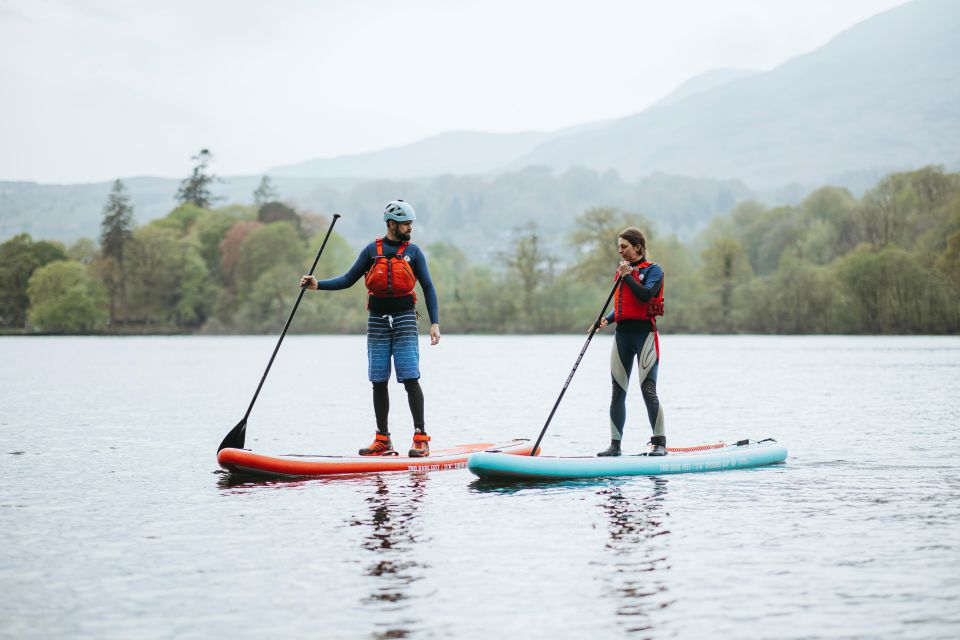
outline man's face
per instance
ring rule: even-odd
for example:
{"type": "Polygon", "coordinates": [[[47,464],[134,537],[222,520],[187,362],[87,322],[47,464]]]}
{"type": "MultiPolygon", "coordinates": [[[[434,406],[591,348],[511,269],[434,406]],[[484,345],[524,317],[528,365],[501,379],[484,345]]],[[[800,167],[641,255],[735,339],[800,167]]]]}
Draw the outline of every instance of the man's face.
{"type": "Polygon", "coordinates": [[[399,239],[405,242],[410,241],[413,226],[413,222],[395,222],[394,232],[399,239]]]}

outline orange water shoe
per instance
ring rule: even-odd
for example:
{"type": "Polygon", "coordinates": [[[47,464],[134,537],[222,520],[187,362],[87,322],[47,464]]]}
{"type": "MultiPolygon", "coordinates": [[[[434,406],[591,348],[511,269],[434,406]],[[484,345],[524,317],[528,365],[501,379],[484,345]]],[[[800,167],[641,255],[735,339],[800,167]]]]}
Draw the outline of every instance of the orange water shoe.
{"type": "Polygon", "coordinates": [[[425,457],[429,455],[429,446],[430,436],[422,433],[415,433],[413,437],[413,442],[412,447],[409,452],[409,457],[425,457]]]}
{"type": "Polygon", "coordinates": [[[373,443],[367,447],[359,450],[359,455],[365,456],[397,455],[392,446],[392,443],[389,434],[384,434],[377,432],[373,443]]]}

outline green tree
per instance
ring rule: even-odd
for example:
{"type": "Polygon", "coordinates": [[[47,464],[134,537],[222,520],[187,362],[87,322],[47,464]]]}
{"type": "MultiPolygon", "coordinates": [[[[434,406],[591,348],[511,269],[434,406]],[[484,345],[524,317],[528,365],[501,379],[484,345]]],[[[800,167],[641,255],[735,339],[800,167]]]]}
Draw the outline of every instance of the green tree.
{"type": "Polygon", "coordinates": [[[124,252],[132,238],[133,218],[133,208],[130,202],[130,197],[123,182],[117,178],[113,184],[107,202],[104,207],[100,238],[101,252],[104,256],[114,259],[118,264],[122,265],[124,258],[124,252]]]}
{"type": "Polygon", "coordinates": [[[33,242],[29,234],[19,234],[0,245],[0,326],[22,328],[25,323],[29,304],[28,285],[30,278],[36,269],[49,263],[67,258],[64,248],[61,244],[45,241],[33,242]]]}
{"type": "MultiPolygon", "coordinates": [[[[451,319],[458,317],[461,313],[465,298],[470,294],[463,289],[470,269],[469,261],[466,255],[458,246],[444,242],[435,242],[425,247],[425,252],[428,257],[432,280],[443,308],[444,326],[453,330],[454,324],[451,319]]],[[[423,299],[417,302],[423,303],[423,299]]]]}
{"type": "Polygon", "coordinates": [[[211,186],[219,179],[209,170],[214,158],[212,153],[207,149],[201,149],[199,153],[191,158],[195,163],[191,175],[183,180],[176,195],[176,200],[182,204],[190,204],[203,209],[208,209],[219,198],[214,196],[211,191],[211,186]]]}
{"type": "Polygon", "coordinates": [[[859,209],[866,238],[875,250],[892,243],[902,243],[910,211],[916,208],[918,201],[916,193],[908,182],[897,173],[884,178],[862,198],[859,209]]]}
{"type": "Polygon", "coordinates": [[[95,242],[89,238],[83,237],[78,239],[69,246],[66,251],[68,259],[78,262],[86,266],[93,264],[99,258],[99,250],[95,242]]]}
{"type": "Polygon", "coordinates": [[[948,237],[945,250],[938,258],[936,264],[938,268],[960,288],[960,230],[953,233],[948,237]]]}
{"type": "Polygon", "coordinates": [[[878,252],[865,245],[839,260],[836,270],[837,276],[845,288],[845,293],[854,303],[855,331],[878,334],[916,333],[920,332],[942,333],[960,330],[960,305],[957,301],[958,291],[941,272],[925,267],[911,254],[893,245],[888,245],[878,252]]]}
{"type": "Polygon", "coordinates": [[[261,205],[258,211],[258,220],[266,225],[275,222],[287,222],[294,226],[298,231],[302,233],[300,218],[292,208],[282,203],[271,201],[261,205]]]}
{"type": "Polygon", "coordinates": [[[503,274],[495,272],[487,265],[469,265],[464,271],[458,292],[462,292],[452,305],[448,303],[448,298],[441,299],[441,311],[444,325],[452,330],[468,333],[500,333],[506,331],[529,330],[530,324],[525,322],[526,318],[518,318],[517,307],[512,282],[505,280],[503,274]]]}
{"type": "Polygon", "coordinates": [[[225,275],[222,270],[222,257],[220,245],[224,240],[228,231],[238,221],[236,217],[227,211],[218,209],[211,211],[206,211],[197,218],[190,231],[191,235],[195,237],[200,247],[200,252],[211,278],[216,284],[221,285],[225,283],[225,275]]]}
{"type": "MultiPolygon", "coordinates": [[[[350,289],[341,291],[310,292],[305,297],[291,330],[296,332],[357,333],[365,330],[367,318],[366,305],[367,290],[359,284],[350,289]]],[[[315,273],[318,278],[323,279],[339,275],[349,269],[355,261],[358,252],[337,233],[332,232],[315,273]]],[[[291,280],[291,270],[284,266],[278,278],[280,295],[286,300],[286,305],[291,305],[296,295],[297,276],[307,273],[315,255],[310,255],[322,244],[328,225],[323,225],[323,231],[316,234],[309,242],[310,251],[305,253],[303,261],[291,280]]],[[[434,274],[434,260],[431,254],[431,275],[434,274]]],[[[422,315],[427,311],[422,308],[422,315]]]]}
{"type": "Polygon", "coordinates": [[[732,333],[740,330],[743,326],[747,310],[746,297],[746,286],[752,278],[752,272],[747,254],[739,239],[731,233],[721,224],[715,224],[706,247],[701,254],[701,266],[699,272],[701,298],[698,302],[700,329],[710,333],[732,333]]]}
{"type": "Polygon", "coordinates": [[[100,238],[101,256],[104,262],[99,269],[101,276],[109,294],[109,317],[112,324],[116,319],[117,305],[123,306],[126,298],[124,276],[124,256],[132,239],[133,211],[129,195],[123,182],[117,178],[113,184],[107,202],[104,207],[100,238]]]}
{"type": "Polygon", "coordinates": [[[805,259],[816,264],[825,265],[851,250],[860,242],[864,240],[857,211],[857,202],[847,189],[836,187],[823,187],[810,194],[800,206],[807,232],[799,252],[805,259]]]}
{"type": "Polygon", "coordinates": [[[192,236],[180,237],[175,230],[159,225],[149,225],[137,229],[134,234],[135,242],[128,259],[130,268],[129,297],[129,312],[133,320],[141,324],[186,327],[198,327],[205,321],[213,305],[213,291],[199,244],[192,236]]]}
{"type": "Polygon", "coordinates": [[[554,271],[551,267],[551,257],[544,249],[535,223],[529,223],[515,229],[509,250],[501,253],[504,265],[508,268],[508,272],[515,277],[520,289],[520,317],[516,318],[517,326],[527,330],[537,330],[541,323],[541,315],[535,301],[538,288],[552,280],[554,271]]]}
{"type": "Polygon", "coordinates": [[[806,235],[801,212],[793,207],[780,207],[768,210],[753,202],[746,202],[735,208],[731,215],[733,233],[737,236],[748,257],[753,271],[762,275],[775,271],[784,252],[789,252],[796,256],[801,256],[806,235]]]}
{"type": "Polygon", "coordinates": [[[826,268],[808,264],[793,256],[785,256],[778,270],[772,275],[756,279],[744,290],[748,308],[743,326],[750,332],[784,334],[822,334],[836,332],[844,328],[841,321],[843,299],[834,274],[826,268]]]}
{"type": "Polygon", "coordinates": [[[190,328],[197,328],[203,325],[212,311],[214,299],[214,290],[206,264],[201,255],[199,246],[191,239],[184,239],[180,241],[181,255],[181,261],[174,319],[176,326],[190,328]]]}
{"type": "Polygon", "coordinates": [[[184,235],[188,233],[196,222],[210,212],[210,210],[202,208],[192,203],[184,203],[169,212],[165,217],[153,220],[149,224],[153,226],[158,226],[168,228],[173,230],[179,235],[184,235]]]}
{"type": "Polygon", "coordinates": [[[306,252],[304,242],[291,223],[280,222],[258,227],[248,234],[242,242],[236,266],[236,275],[237,285],[241,290],[250,288],[261,275],[277,264],[287,266],[298,282],[306,252]]]}
{"type": "MultiPolygon", "coordinates": [[[[300,235],[291,223],[280,222],[257,227],[247,234],[240,245],[234,272],[235,295],[232,308],[219,307],[218,311],[225,322],[230,322],[230,316],[235,316],[240,330],[259,332],[271,331],[276,327],[277,317],[276,310],[285,304],[291,304],[290,291],[295,292],[307,258],[306,248],[300,235]]],[[[279,317],[281,324],[285,318],[279,317]]]]}
{"type": "Polygon", "coordinates": [[[620,258],[617,252],[617,235],[629,226],[642,229],[647,239],[648,247],[652,246],[654,239],[653,224],[639,214],[624,213],[610,207],[596,207],[587,210],[575,220],[576,227],[570,236],[578,256],[574,267],[579,278],[598,284],[612,279],[620,258]]]}
{"type": "Polygon", "coordinates": [[[30,278],[28,286],[30,305],[28,316],[30,323],[39,331],[61,333],[86,333],[102,329],[106,321],[107,313],[105,308],[106,298],[102,285],[88,275],[87,268],[74,261],[58,260],[36,269],[30,278]]]}
{"type": "Polygon", "coordinates": [[[253,194],[255,204],[261,206],[269,202],[275,202],[279,200],[279,193],[268,175],[264,175],[253,194]]]}
{"type": "Polygon", "coordinates": [[[657,321],[658,327],[671,331],[690,331],[698,324],[695,318],[697,302],[700,295],[696,257],[689,248],[675,236],[656,239],[649,244],[648,256],[651,261],[660,265],[664,272],[665,316],[657,321]]]}

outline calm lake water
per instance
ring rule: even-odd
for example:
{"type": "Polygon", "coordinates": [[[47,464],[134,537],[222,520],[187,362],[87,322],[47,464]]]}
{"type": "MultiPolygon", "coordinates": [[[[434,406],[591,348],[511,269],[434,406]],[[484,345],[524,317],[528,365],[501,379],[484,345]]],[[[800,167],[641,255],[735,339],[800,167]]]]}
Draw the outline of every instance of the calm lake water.
{"type": "MultiPolygon", "coordinates": [[[[0,338],[0,637],[145,638],[273,637],[382,638],[600,637],[960,638],[960,338],[896,337],[664,337],[660,389],[671,446],[773,436],[791,449],[785,466],[702,474],[504,487],[481,484],[466,470],[283,482],[232,482],[215,464],[216,445],[243,415],[276,337],[0,338]]],[[[435,448],[462,442],[536,437],[583,343],[584,337],[450,337],[434,348],[422,343],[427,422],[435,448]]],[[[249,422],[247,446],[266,453],[349,453],[367,444],[374,426],[362,337],[287,337],[249,422]]],[[[595,338],[544,440],[545,454],[591,454],[608,445],[609,334],[595,338]]],[[[629,401],[625,449],[640,452],[649,434],[635,377],[629,401]]],[[[401,385],[391,384],[393,437],[406,449],[412,429],[401,385]]]]}

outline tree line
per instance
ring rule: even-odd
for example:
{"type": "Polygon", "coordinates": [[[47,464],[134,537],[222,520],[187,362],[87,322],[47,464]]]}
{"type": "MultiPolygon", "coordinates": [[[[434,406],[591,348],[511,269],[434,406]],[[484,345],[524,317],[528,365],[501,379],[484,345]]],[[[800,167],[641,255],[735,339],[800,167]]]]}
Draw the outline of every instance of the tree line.
{"type": "MultiPolygon", "coordinates": [[[[494,245],[484,253],[449,242],[433,242],[424,247],[440,298],[441,324],[447,333],[541,333],[580,332],[594,319],[614,279],[617,232],[630,225],[646,231],[650,258],[664,267],[667,311],[659,326],[663,331],[689,333],[839,334],[950,334],[960,332],[960,175],[934,166],[886,176],[859,199],[842,187],[822,187],[796,206],[767,207],[752,201],[741,202],[689,242],[657,233],[656,224],[641,214],[601,206],[585,209],[564,234],[545,233],[535,222],[499,232],[479,226],[475,243],[494,245]]],[[[301,213],[282,201],[269,177],[262,178],[252,205],[218,204],[210,153],[204,149],[195,157],[196,167],[177,192],[178,206],[165,217],[137,227],[124,183],[116,181],[106,202],[99,240],[81,239],[68,246],[20,234],[0,244],[0,326],[7,331],[61,333],[274,333],[280,331],[295,297],[298,277],[307,271],[330,220],[322,215],[301,213]]],[[[307,294],[290,331],[305,333],[361,333],[366,329],[365,290],[360,283],[351,290],[307,294]]],[[[344,272],[360,250],[333,233],[316,272],[321,279],[344,272]]],[[[371,239],[382,232],[379,221],[370,225],[371,239]]]]}

